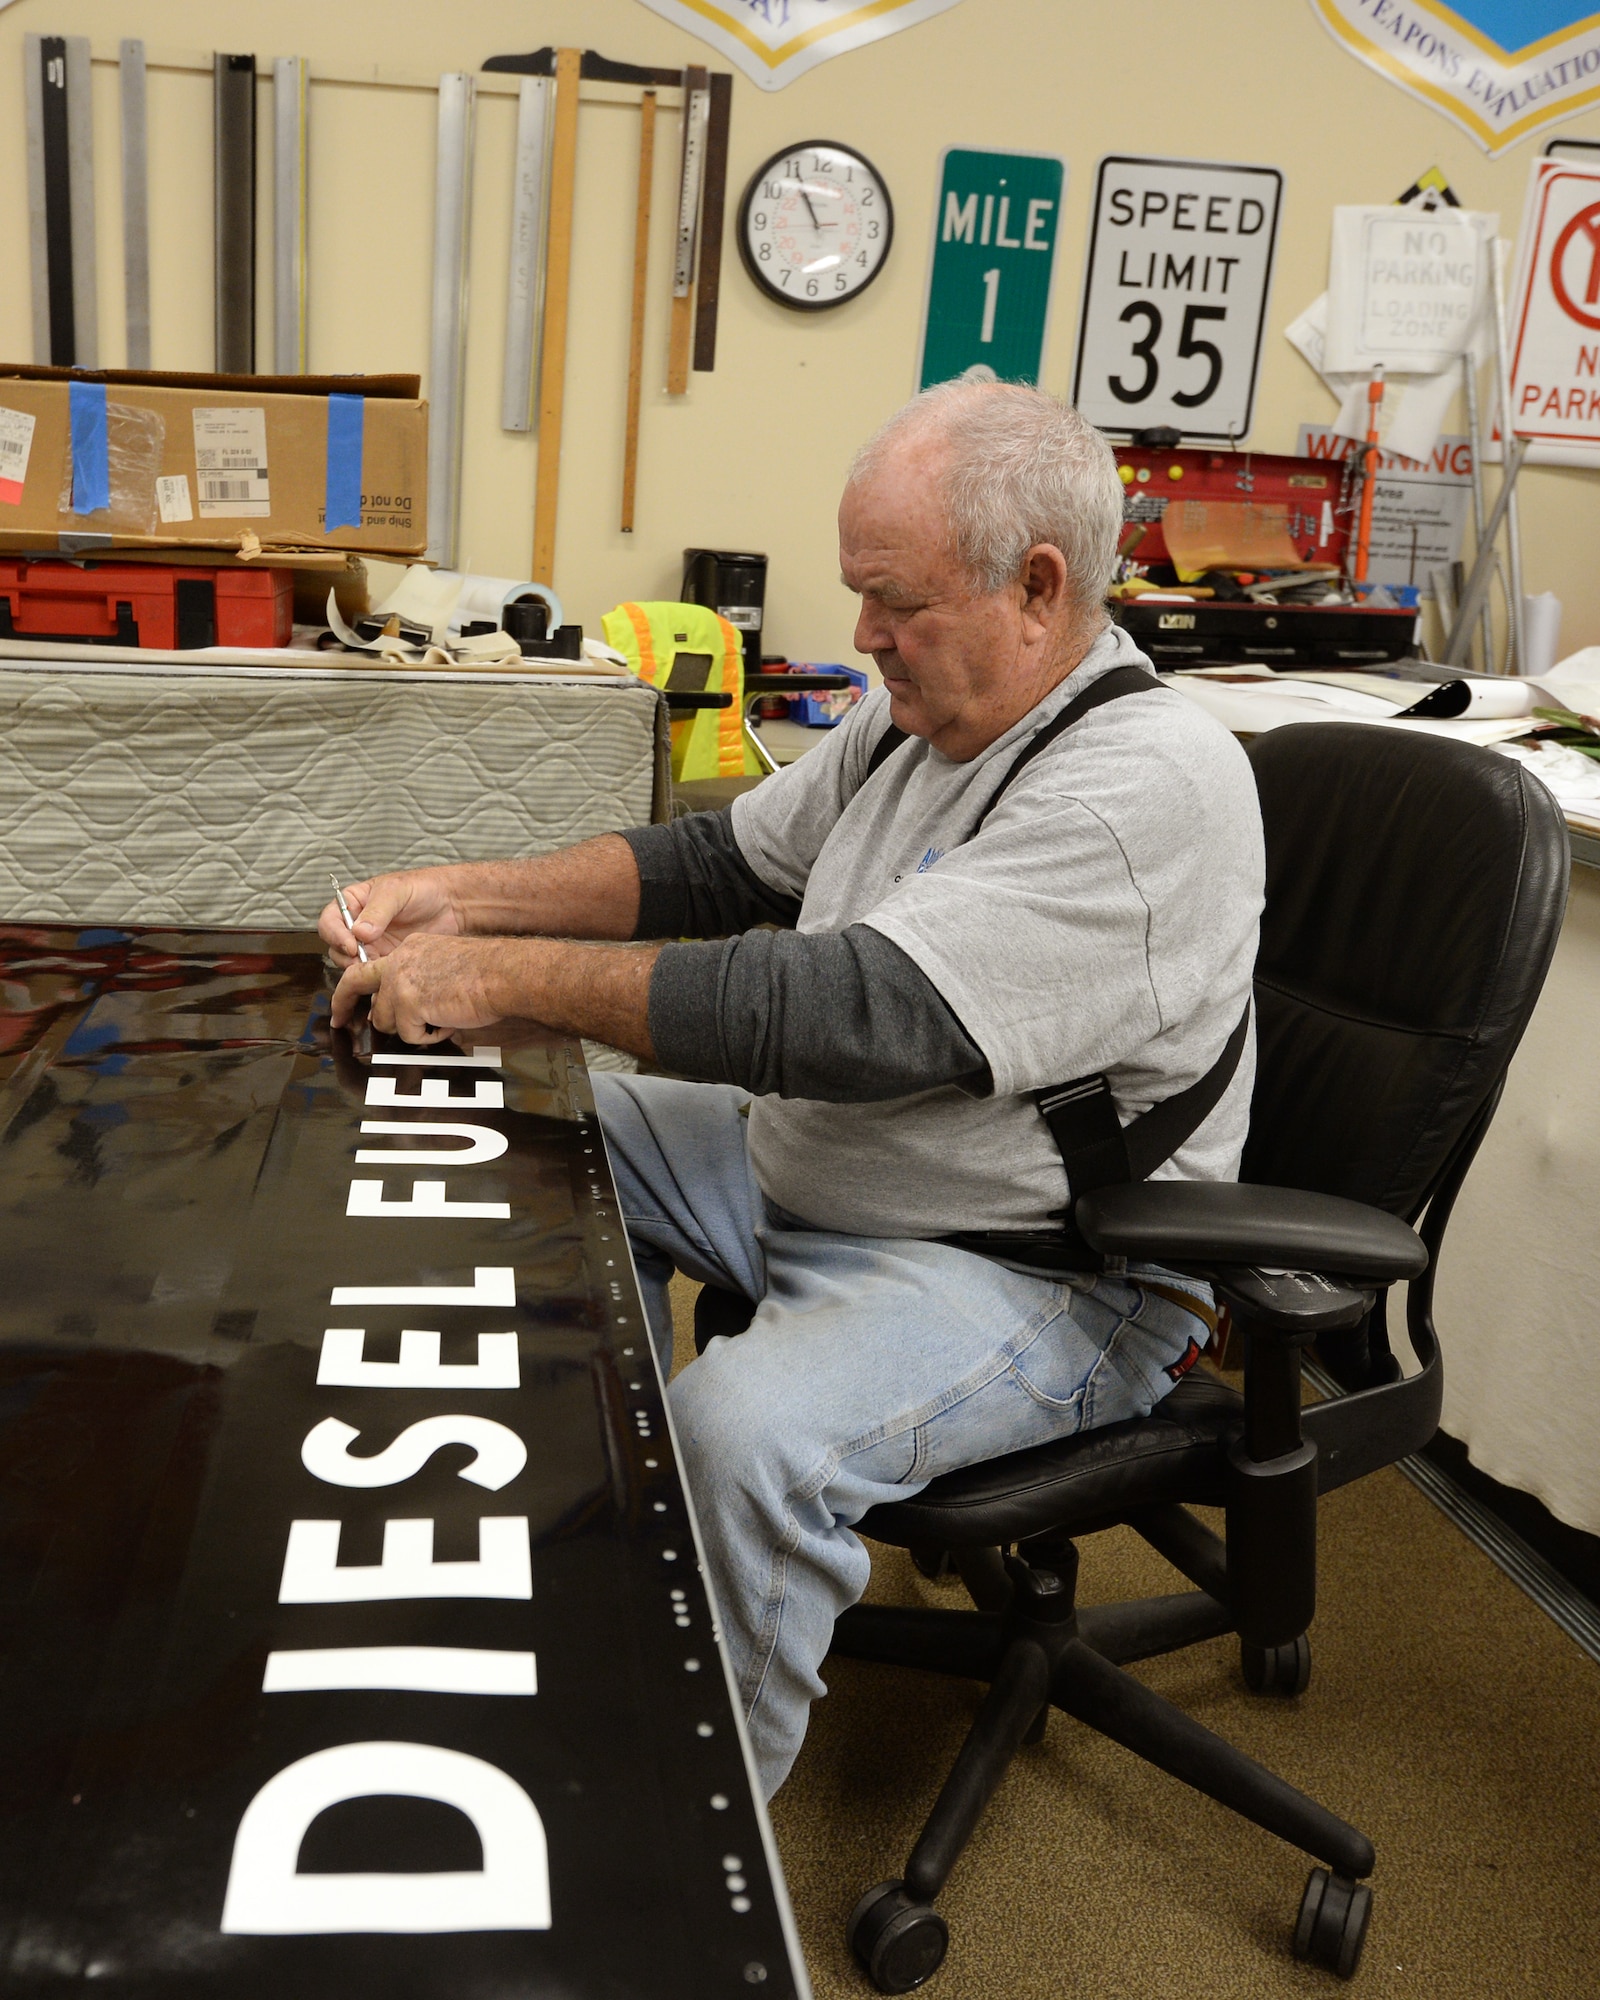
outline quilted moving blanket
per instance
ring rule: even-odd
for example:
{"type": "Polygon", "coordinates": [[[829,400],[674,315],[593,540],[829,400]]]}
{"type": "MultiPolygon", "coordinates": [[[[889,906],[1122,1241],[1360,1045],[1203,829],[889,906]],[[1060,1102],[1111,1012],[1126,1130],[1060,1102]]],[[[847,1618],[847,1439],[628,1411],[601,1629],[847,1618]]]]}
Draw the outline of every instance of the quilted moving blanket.
{"type": "Polygon", "coordinates": [[[297,929],[311,925],[327,897],[330,867],[349,880],[393,867],[538,852],[661,816],[664,792],[657,757],[659,696],[642,687],[558,684],[510,675],[445,675],[401,670],[116,666],[0,662],[0,920],[297,929]]]}

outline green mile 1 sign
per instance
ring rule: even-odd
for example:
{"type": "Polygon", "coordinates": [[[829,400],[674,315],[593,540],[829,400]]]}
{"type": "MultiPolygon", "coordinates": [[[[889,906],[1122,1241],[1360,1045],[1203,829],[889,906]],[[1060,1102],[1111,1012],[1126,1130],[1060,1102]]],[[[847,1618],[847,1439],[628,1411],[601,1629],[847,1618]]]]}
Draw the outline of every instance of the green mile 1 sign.
{"type": "Polygon", "coordinates": [[[955,377],[976,363],[986,364],[1002,380],[1037,384],[1043,355],[1066,170],[1060,156],[951,147],[942,156],[919,384],[921,389],[955,377]]]}

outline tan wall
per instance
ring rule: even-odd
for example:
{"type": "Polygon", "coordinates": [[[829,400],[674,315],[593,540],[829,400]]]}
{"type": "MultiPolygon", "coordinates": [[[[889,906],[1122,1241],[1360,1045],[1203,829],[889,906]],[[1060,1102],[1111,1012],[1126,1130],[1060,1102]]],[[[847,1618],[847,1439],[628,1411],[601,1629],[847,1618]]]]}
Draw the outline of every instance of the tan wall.
{"type": "MultiPolygon", "coordinates": [[[[662,391],[677,118],[661,120],[638,533],[617,530],[637,123],[631,108],[586,104],[581,119],[575,306],[556,586],[588,627],[619,597],[674,595],[685,542],[754,546],[772,555],[768,640],[797,657],[851,659],[852,606],[837,580],[832,510],[851,448],[913,388],[939,151],[951,142],[1061,151],[1070,174],[1045,386],[1068,386],[1095,161],[1110,149],[1273,164],[1288,180],[1253,446],[1291,450],[1299,422],[1328,420],[1333,403],[1281,332],[1324,285],[1332,205],[1386,201],[1436,163],[1468,206],[1498,209],[1514,232],[1536,139],[1493,162],[1442,117],[1367,71],[1332,43],[1303,0],[1232,0],[1220,9],[1185,0],[969,0],[886,43],[827,62],[776,95],[735,78],[729,212],[753,167],[787,141],[828,135],[860,146],[887,176],[896,205],[897,243],[883,278],[856,304],[810,319],[760,299],[727,242],[719,366],[674,402],[662,391]]],[[[120,36],[142,35],[152,51],[224,48],[429,74],[548,42],[577,41],[621,59],[672,65],[719,58],[632,0],[280,0],[269,8],[239,0],[17,0],[0,18],[0,235],[0,356],[31,357],[20,43],[25,31],[87,34],[110,53],[120,36]]],[[[313,88],[310,362],[316,370],[426,370],[434,104],[427,93],[323,83],[313,88]]],[[[527,573],[536,443],[498,430],[514,100],[484,99],[477,142],[462,555],[480,571],[527,573]]],[[[202,74],[156,70],[150,84],[155,364],[204,368],[211,363],[210,83],[202,74]]],[[[1537,468],[1524,475],[1527,588],[1556,590],[1567,606],[1562,649],[1600,642],[1597,475],[1537,468]]],[[[122,359],[117,77],[113,66],[95,67],[102,357],[122,359]]],[[[261,355],[270,360],[270,264],[264,237],[261,355]]],[[[1560,129],[1600,138],[1593,112],[1560,129]]]]}

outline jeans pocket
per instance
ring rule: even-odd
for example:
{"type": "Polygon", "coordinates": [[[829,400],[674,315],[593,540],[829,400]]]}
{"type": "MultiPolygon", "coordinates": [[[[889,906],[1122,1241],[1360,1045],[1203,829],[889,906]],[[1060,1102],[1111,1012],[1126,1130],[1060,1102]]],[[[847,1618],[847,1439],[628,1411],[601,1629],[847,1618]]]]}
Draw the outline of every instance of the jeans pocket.
{"type": "Polygon", "coordinates": [[[1094,1301],[1087,1301],[1069,1291],[1062,1307],[1019,1346],[1011,1361],[1012,1377],[1030,1399],[1047,1411],[1076,1419],[1064,1428],[1074,1430],[1081,1419],[1088,1382],[1102,1354],[1104,1341],[1114,1337],[1119,1318],[1094,1301]],[[1104,1328],[1082,1324],[1084,1304],[1091,1306],[1093,1318],[1105,1320],[1104,1328]]]}

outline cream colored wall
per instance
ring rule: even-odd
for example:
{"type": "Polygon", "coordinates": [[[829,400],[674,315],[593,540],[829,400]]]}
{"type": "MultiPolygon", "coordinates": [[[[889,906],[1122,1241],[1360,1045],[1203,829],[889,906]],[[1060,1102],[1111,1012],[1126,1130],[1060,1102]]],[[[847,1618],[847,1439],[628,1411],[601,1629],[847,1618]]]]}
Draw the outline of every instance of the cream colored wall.
{"type": "Polygon", "coordinates": [[[1600,870],[1575,865],[1565,924],[1544,992],[1509,1073],[1504,1097],[1463,1189],[1440,1256],[1436,1314],[1446,1366],[1443,1426],[1468,1445],[1472,1461],[1495,1479],[1535,1494],[1564,1522],[1600,1535],[1600,1462],[1594,1450],[1594,1425],[1600,1409],[1600,1354],[1594,1304],[1600,1284],[1600,1241],[1594,1225],[1595,1193],[1600,1184],[1600,1093],[1592,1060],[1594,997],[1600,978],[1600,870]]]}
{"type": "MultiPolygon", "coordinates": [[[[1236,0],[1209,10],[1190,0],[969,0],[890,41],[827,62],[776,95],[735,77],[729,215],[746,178],[769,153],[798,138],[829,135],[862,147],[888,178],[896,205],[896,247],[882,279],[854,305],[811,319],[759,298],[727,240],[718,368],[675,401],[663,392],[677,118],[661,120],[637,533],[617,529],[638,116],[630,108],[585,104],[581,119],[575,289],[556,585],[588,627],[618,598],[675,595],[684,543],[761,547],[771,554],[768,641],[797,657],[851,660],[851,605],[837,581],[832,510],[852,447],[912,390],[940,149],[954,143],[1060,150],[1070,168],[1045,386],[1068,387],[1095,161],[1110,150],[1274,164],[1287,172],[1287,191],[1252,445],[1291,450],[1299,422],[1328,420],[1333,403],[1281,332],[1324,285],[1332,205],[1386,201],[1436,163],[1468,206],[1498,209],[1514,231],[1536,139],[1492,163],[1446,120],[1368,72],[1332,43],[1303,0],[1236,0]]],[[[667,65],[720,59],[633,0],[277,0],[17,0],[0,20],[0,242],[0,356],[31,357],[20,47],[24,32],[84,33],[106,47],[138,34],[152,50],[221,48],[431,74],[550,42],[578,42],[620,59],[667,65]]],[[[316,370],[426,370],[434,101],[426,93],[325,84],[313,87],[310,360],[316,370]]],[[[479,104],[461,554],[481,571],[527,573],[536,444],[497,427],[515,101],[497,96],[479,104]]],[[[211,364],[210,78],[156,70],[150,85],[154,358],[159,367],[211,364]]],[[[1566,605],[1563,648],[1600,641],[1600,482],[1595,474],[1532,468],[1523,479],[1527,588],[1556,590],[1566,605]]],[[[116,70],[95,68],[102,357],[123,355],[116,70]]],[[[264,238],[261,356],[269,364],[270,266],[264,238]]],[[[1560,129],[1600,138],[1600,113],[1560,129]]]]}

